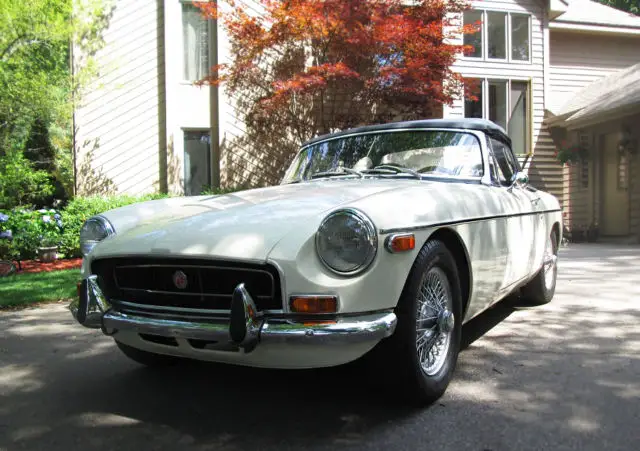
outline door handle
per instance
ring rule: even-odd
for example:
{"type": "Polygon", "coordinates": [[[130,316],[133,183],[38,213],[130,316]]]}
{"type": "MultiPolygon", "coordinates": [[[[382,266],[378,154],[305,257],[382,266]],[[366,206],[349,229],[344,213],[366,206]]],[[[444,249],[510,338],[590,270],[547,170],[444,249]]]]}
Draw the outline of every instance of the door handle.
{"type": "Polygon", "coordinates": [[[532,199],[531,202],[534,206],[537,206],[540,200],[540,198],[535,198],[537,199],[532,199]]]}

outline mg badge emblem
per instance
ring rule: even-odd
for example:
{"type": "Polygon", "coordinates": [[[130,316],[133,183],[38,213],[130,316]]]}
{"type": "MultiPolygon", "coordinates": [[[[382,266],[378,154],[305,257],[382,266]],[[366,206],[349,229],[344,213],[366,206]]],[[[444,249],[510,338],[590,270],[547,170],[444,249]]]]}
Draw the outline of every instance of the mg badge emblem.
{"type": "Polygon", "coordinates": [[[178,270],[173,275],[173,282],[175,286],[179,289],[184,289],[187,287],[188,283],[188,279],[186,274],[182,271],[178,270]]]}

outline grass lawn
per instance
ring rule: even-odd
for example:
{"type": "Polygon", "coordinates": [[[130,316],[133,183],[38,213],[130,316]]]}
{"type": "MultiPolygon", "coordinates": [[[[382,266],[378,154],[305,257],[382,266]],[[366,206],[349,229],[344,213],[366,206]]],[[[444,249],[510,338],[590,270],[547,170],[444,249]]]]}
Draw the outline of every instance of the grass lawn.
{"type": "Polygon", "coordinates": [[[8,307],[12,307],[31,304],[41,302],[54,301],[73,298],[77,295],[76,284],[80,277],[80,271],[76,269],[34,273],[26,273],[0,278],[0,309],[8,307]]]}

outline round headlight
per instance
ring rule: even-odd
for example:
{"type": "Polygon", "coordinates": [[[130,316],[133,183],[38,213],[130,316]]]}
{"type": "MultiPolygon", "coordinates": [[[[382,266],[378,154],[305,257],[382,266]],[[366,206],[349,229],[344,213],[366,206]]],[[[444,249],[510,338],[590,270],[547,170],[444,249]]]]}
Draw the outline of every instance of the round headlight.
{"type": "Polygon", "coordinates": [[[115,232],[112,226],[107,219],[99,215],[88,219],[83,225],[80,231],[80,245],[81,251],[84,256],[88,255],[97,244],[109,236],[114,234],[115,232]]]}
{"type": "Polygon", "coordinates": [[[349,209],[350,210],[339,210],[332,213],[323,220],[316,234],[316,248],[318,256],[325,265],[334,272],[344,275],[353,275],[365,270],[374,260],[377,250],[377,232],[371,220],[361,212],[349,209]]]}

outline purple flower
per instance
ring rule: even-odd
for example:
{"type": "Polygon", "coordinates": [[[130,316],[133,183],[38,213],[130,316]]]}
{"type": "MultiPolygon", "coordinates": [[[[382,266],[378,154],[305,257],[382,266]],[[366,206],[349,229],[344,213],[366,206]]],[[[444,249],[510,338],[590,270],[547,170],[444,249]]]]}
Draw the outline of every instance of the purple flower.
{"type": "Polygon", "coordinates": [[[0,232],[0,239],[11,239],[12,237],[12,232],[11,230],[8,230],[0,232]]]}
{"type": "Polygon", "coordinates": [[[4,222],[8,221],[9,217],[8,215],[1,213],[0,214],[0,222],[4,222]]]}
{"type": "Polygon", "coordinates": [[[42,217],[43,222],[48,223],[51,221],[51,217],[47,215],[46,215],[42,217]]]}

